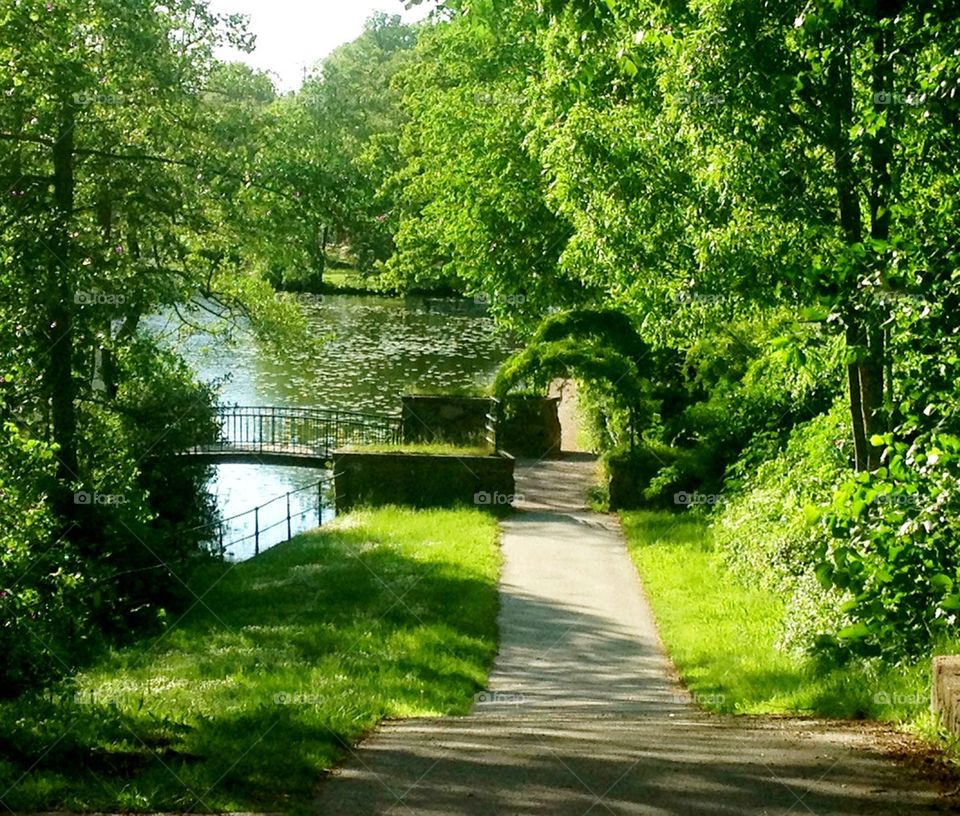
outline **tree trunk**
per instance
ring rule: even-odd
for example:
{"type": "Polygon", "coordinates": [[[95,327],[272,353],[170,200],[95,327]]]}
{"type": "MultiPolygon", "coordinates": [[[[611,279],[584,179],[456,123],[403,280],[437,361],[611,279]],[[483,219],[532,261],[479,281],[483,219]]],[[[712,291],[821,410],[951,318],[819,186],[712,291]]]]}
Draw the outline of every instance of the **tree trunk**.
{"type": "Polygon", "coordinates": [[[74,294],[71,290],[70,259],[70,224],[74,203],[74,110],[66,101],[62,110],[57,141],[53,148],[54,182],[54,217],[48,247],[49,310],[48,314],[49,342],[44,378],[45,389],[50,398],[52,436],[59,449],[57,470],[58,490],[54,500],[55,508],[68,528],[77,518],[77,506],[73,499],[71,484],[80,480],[76,439],[77,425],[73,371],[74,343],[73,314],[74,294]]]}
{"type": "MultiPolygon", "coordinates": [[[[849,133],[853,115],[853,89],[850,59],[850,42],[852,38],[847,36],[847,47],[838,49],[829,66],[829,83],[835,94],[834,102],[835,116],[832,136],[840,228],[847,246],[862,242],[863,235],[862,214],[858,196],[849,133]]],[[[869,435],[865,418],[865,404],[859,359],[850,359],[846,364],[855,466],[858,471],[869,467],[869,435]]],[[[841,308],[846,329],[846,346],[851,350],[865,345],[860,315],[857,310],[851,288],[856,286],[856,279],[845,281],[841,308]]]]}
{"type": "Polygon", "coordinates": [[[880,467],[883,447],[875,445],[870,441],[874,435],[883,435],[886,431],[886,423],[884,417],[884,363],[885,353],[883,329],[872,325],[867,332],[867,355],[858,362],[858,372],[860,383],[861,410],[866,441],[866,460],[859,469],[873,471],[880,467]]]}
{"type": "MultiPolygon", "coordinates": [[[[847,368],[847,376],[854,448],[854,457],[856,469],[861,471],[868,460],[868,440],[863,419],[863,412],[861,396],[861,388],[858,367],[856,363],[848,363],[847,368]]],[[[848,349],[857,346],[857,326],[853,323],[855,316],[851,314],[847,317],[846,342],[848,349]]]]}
{"type": "MultiPolygon", "coordinates": [[[[873,43],[873,63],[871,80],[875,114],[887,114],[871,141],[871,178],[870,199],[871,237],[876,241],[887,243],[890,237],[892,196],[893,122],[898,101],[894,87],[894,74],[888,32],[882,20],[892,11],[882,2],[876,7],[873,43]]],[[[865,360],[861,372],[864,393],[868,395],[865,416],[871,434],[883,434],[888,430],[889,412],[894,400],[893,384],[887,380],[887,340],[889,330],[883,327],[886,316],[881,313],[884,307],[878,303],[874,308],[877,315],[870,328],[868,343],[869,354],[865,360]]],[[[880,452],[871,446],[869,466],[872,471],[880,466],[880,452]]],[[[888,285],[886,269],[882,267],[878,271],[880,284],[885,290],[888,285]]]]}
{"type": "MultiPolygon", "coordinates": [[[[846,327],[846,345],[851,356],[846,365],[856,470],[873,471],[881,465],[882,447],[872,444],[872,437],[886,432],[885,405],[885,377],[886,343],[879,303],[857,303],[858,289],[868,269],[854,269],[854,274],[844,281],[841,309],[846,327]]],[[[854,93],[852,73],[853,37],[845,30],[845,42],[832,59],[829,69],[830,87],[834,89],[834,157],[840,226],[846,244],[851,247],[863,242],[865,235],[850,133],[853,117],[854,93]]],[[[889,207],[891,148],[891,136],[888,124],[879,130],[871,146],[870,234],[872,238],[883,241],[888,240],[890,223],[889,207]]],[[[885,35],[878,25],[874,39],[874,66],[871,78],[875,106],[879,110],[890,100],[881,94],[892,91],[892,74],[885,35]]]]}

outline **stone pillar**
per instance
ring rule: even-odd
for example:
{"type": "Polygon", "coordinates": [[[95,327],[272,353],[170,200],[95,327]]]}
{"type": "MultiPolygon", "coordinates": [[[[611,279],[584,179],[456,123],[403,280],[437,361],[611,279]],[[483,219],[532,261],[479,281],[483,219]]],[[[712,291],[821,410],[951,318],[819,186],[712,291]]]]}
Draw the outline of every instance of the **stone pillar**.
{"type": "Polygon", "coordinates": [[[960,655],[934,656],[931,689],[931,700],[932,710],[935,717],[939,716],[941,725],[955,735],[960,737],[960,655]]]}

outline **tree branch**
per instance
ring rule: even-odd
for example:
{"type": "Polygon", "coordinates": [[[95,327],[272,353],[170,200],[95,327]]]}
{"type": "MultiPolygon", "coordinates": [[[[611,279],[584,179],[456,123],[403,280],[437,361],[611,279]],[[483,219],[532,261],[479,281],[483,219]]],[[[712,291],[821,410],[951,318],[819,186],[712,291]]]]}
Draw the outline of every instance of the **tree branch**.
{"type": "Polygon", "coordinates": [[[41,144],[48,147],[53,147],[55,143],[51,140],[40,136],[27,136],[20,134],[16,134],[0,132],[0,140],[41,144]]]}
{"type": "Polygon", "coordinates": [[[297,197],[288,193],[253,180],[248,176],[220,168],[213,168],[194,162],[147,154],[121,154],[89,148],[80,148],[76,150],[76,155],[90,156],[119,161],[155,163],[208,172],[215,176],[236,180],[294,202],[301,203],[297,197]]]}

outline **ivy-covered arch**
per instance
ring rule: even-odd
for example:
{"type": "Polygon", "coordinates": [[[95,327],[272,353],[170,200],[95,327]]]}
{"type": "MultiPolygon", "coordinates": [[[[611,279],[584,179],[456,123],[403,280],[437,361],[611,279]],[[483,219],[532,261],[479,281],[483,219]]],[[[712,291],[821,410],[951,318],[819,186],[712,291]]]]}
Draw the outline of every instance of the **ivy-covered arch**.
{"type": "Polygon", "coordinates": [[[499,371],[494,384],[495,393],[501,400],[520,384],[539,390],[545,390],[551,381],[559,377],[574,377],[598,392],[607,395],[629,412],[631,445],[635,443],[640,424],[652,414],[651,382],[641,374],[641,363],[650,357],[650,347],[640,336],[629,317],[619,311],[602,309],[558,313],[545,319],[538,328],[527,347],[507,360],[499,371]]]}

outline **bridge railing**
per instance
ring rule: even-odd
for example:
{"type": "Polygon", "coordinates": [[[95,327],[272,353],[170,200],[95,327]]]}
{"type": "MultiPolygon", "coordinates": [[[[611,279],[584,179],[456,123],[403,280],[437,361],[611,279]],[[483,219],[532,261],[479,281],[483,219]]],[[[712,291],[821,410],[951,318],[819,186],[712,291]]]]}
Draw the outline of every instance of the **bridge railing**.
{"type": "Polygon", "coordinates": [[[323,524],[323,511],[331,504],[325,497],[325,493],[331,490],[334,483],[334,476],[329,476],[301,489],[290,491],[251,509],[205,526],[194,528],[193,532],[205,530],[207,540],[215,544],[222,557],[230,549],[249,542],[253,544],[254,555],[259,555],[263,544],[274,530],[281,529],[280,537],[268,542],[268,547],[290,540],[305,529],[300,523],[304,519],[316,517],[316,527],[323,524]],[[292,500],[297,497],[296,507],[292,500]]]}
{"type": "Polygon", "coordinates": [[[238,450],[264,453],[275,452],[309,455],[324,455],[336,447],[353,444],[388,444],[398,442],[400,435],[400,419],[395,417],[329,409],[308,409],[265,406],[218,406],[217,419],[221,428],[220,441],[211,445],[206,445],[196,451],[205,453],[238,450]]]}

